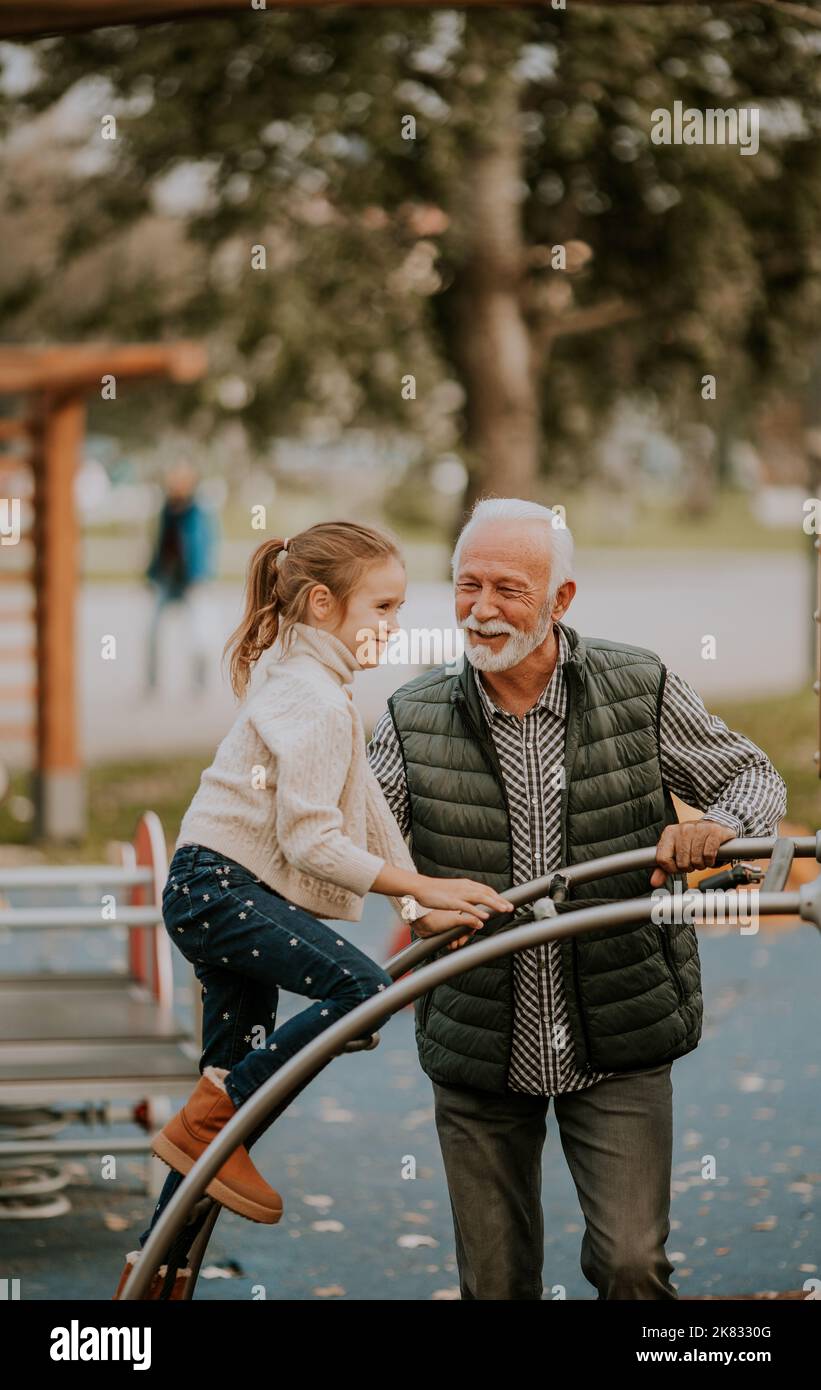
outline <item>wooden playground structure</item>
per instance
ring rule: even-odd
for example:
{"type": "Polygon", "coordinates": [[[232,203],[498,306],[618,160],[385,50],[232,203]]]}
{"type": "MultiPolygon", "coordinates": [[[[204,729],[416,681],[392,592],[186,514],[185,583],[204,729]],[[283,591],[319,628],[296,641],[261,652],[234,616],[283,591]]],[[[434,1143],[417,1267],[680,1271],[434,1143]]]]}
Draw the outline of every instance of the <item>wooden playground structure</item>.
{"type": "Polygon", "coordinates": [[[84,833],[86,813],[77,717],[76,616],[80,572],[79,529],[74,490],[83,447],[87,397],[101,390],[102,381],[130,382],[154,378],[184,383],[199,379],[206,369],[205,352],[197,343],[181,342],[167,344],[24,346],[0,346],[0,400],[10,402],[10,412],[0,418],[0,498],[5,504],[6,525],[15,520],[15,542],[3,541],[0,575],[2,611],[5,625],[24,625],[29,638],[0,646],[0,742],[25,743],[30,749],[35,811],[35,833],[54,841],[78,839],[84,833]],[[23,714],[10,715],[9,706],[22,708],[23,714]]]}

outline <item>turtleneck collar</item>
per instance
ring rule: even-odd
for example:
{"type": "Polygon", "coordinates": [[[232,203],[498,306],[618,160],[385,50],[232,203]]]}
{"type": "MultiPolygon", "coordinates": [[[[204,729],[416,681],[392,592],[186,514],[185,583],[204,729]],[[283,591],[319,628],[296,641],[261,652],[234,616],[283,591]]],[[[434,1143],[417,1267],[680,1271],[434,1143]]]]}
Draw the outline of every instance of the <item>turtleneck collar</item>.
{"type": "Polygon", "coordinates": [[[289,639],[279,660],[286,660],[293,656],[308,656],[320,662],[335,675],[341,685],[351,685],[355,672],[361,669],[356,658],[339,638],[332,634],[305,623],[297,622],[292,627],[289,639]]]}

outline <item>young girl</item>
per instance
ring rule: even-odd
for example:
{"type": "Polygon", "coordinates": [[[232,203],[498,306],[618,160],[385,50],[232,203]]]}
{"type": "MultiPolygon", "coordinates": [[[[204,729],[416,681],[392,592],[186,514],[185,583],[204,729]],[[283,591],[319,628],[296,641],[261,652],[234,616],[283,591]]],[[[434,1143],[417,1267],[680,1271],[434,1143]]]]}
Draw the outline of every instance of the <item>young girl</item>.
{"type": "MultiPolygon", "coordinates": [[[[411,896],[410,911],[425,918],[419,934],[429,935],[460,925],[472,931],[492,912],[510,912],[512,906],[489,887],[467,879],[434,878],[418,874],[376,779],[368,766],[363,728],[350,694],[353,674],[377,662],[404,598],[406,578],[400,553],[391,538],[371,528],[341,522],[316,524],[289,540],[267,540],[250,559],[244,618],[227,643],[233,690],[242,699],[255,663],[279,638],[279,652],[221,743],[182,821],[162,900],[165,926],[203,985],[203,1041],[200,1081],[184,1106],[153,1140],[153,1151],[172,1168],[153,1220],[208,1144],[246,1099],[305,1044],[360,1003],[393,983],[385,971],[321,919],[360,920],[365,892],[388,895],[400,911],[398,895],[411,896]],[[275,1029],[279,986],[315,1002],[275,1029]]],[[[254,1221],[274,1223],[282,1216],[282,1199],[254,1167],[245,1145],[238,1147],[206,1189],[218,1202],[254,1221]]]]}

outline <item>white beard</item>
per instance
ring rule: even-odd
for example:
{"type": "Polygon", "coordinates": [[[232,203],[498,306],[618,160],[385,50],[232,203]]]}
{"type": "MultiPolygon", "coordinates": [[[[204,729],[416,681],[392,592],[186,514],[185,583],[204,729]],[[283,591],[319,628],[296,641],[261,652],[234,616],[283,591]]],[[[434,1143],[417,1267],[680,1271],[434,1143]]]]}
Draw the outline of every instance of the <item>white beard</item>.
{"type": "Polygon", "coordinates": [[[556,596],[549,595],[538,615],[536,625],[532,631],[524,632],[501,620],[480,624],[470,615],[458,625],[468,632],[472,630],[488,636],[509,632],[509,637],[500,650],[495,651],[483,646],[478,646],[465,639],[465,656],[474,669],[492,672],[505,671],[516,666],[545,641],[551,626],[551,612],[556,596]]]}

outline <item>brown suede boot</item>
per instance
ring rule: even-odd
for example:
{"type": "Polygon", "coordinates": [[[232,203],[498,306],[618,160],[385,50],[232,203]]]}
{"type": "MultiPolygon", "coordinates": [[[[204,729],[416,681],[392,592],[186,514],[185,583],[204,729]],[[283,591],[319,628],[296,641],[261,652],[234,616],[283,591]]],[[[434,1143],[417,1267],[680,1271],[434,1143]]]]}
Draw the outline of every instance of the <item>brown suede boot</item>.
{"type": "MultiPolygon", "coordinates": [[[[160,1300],[161,1294],[167,1271],[167,1265],[162,1265],[153,1277],[148,1291],[144,1296],[144,1300],[160,1300]]],[[[129,1251],[113,1300],[118,1300],[137,1260],[142,1250],[129,1251]]],[[[183,1300],[186,1283],[192,1274],[190,1268],[177,1270],[169,1300],[183,1300]]]]}
{"type": "MultiPolygon", "coordinates": [[[[211,1141],[237,1111],[227,1092],[212,1081],[207,1075],[203,1075],[194,1091],[183,1107],[152,1140],[152,1151],[176,1172],[187,1174],[211,1141]]],[[[279,1222],[283,1209],[282,1197],[265,1180],[254,1166],[244,1145],[239,1145],[206,1188],[208,1194],[227,1208],[253,1221],[270,1224],[279,1222]]]]}

